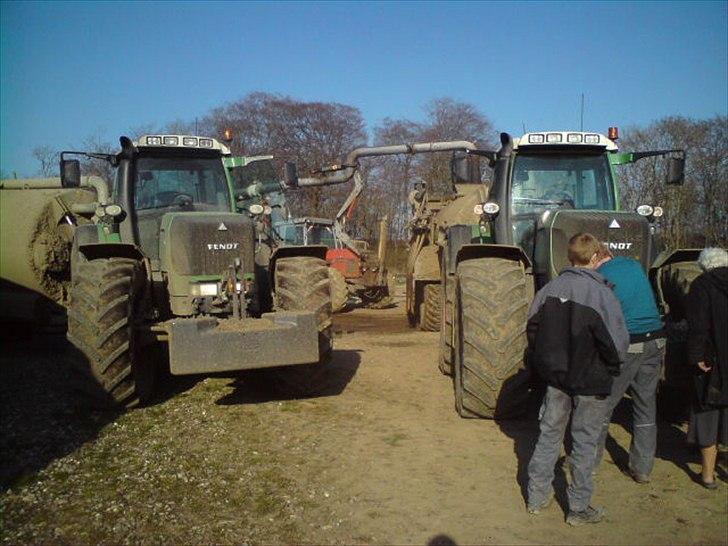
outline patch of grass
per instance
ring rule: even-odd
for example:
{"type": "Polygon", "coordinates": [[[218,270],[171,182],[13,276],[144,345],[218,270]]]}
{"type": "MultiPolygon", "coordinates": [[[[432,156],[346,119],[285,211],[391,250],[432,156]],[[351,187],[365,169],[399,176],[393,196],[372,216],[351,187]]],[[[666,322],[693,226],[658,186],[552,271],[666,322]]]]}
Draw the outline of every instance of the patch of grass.
{"type": "Polygon", "coordinates": [[[279,403],[279,411],[285,412],[300,413],[301,409],[300,403],[295,403],[291,401],[284,401],[279,403]]]}
{"type": "Polygon", "coordinates": [[[386,444],[392,447],[396,447],[400,445],[402,441],[408,438],[408,435],[400,432],[397,432],[384,437],[383,440],[386,444]]]}

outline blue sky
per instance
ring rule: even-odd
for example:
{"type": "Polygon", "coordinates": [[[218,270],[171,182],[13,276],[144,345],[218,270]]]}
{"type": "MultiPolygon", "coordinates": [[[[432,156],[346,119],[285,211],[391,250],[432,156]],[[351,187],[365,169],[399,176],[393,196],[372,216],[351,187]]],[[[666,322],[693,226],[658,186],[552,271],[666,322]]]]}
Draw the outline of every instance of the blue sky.
{"type": "Polygon", "coordinates": [[[615,2],[373,3],[95,2],[0,2],[0,168],[4,174],[32,175],[38,169],[31,150],[43,144],[58,149],[74,148],[93,133],[112,143],[135,127],[203,116],[211,109],[257,90],[285,94],[304,100],[335,101],[359,107],[370,128],[386,117],[422,118],[422,105],[434,97],[448,96],[477,105],[499,129],[520,134],[524,123],[527,129],[578,129],[580,94],[586,95],[585,129],[604,132],[609,125],[645,124],[670,114],[701,118],[727,114],[728,104],[728,2],[615,2]]]}

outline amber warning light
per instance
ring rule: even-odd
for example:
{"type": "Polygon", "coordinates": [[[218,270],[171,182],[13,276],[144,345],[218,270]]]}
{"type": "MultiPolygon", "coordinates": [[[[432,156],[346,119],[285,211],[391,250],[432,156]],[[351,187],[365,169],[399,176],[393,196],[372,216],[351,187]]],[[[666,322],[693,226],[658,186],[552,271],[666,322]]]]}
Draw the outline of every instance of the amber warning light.
{"type": "Polygon", "coordinates": [[[616,141],[619,137],[619,132],[618,127],[609,127],[608,132],[608,138],[611,140],[616,141]]]}
{"type": "Polygon", "coordinates": [[[224,134],[224,140],[227,142],[231,142],[233,139],[233,133],[232,129],[228,128],[227,127],[224,131],[223,136],[224,134]]]}

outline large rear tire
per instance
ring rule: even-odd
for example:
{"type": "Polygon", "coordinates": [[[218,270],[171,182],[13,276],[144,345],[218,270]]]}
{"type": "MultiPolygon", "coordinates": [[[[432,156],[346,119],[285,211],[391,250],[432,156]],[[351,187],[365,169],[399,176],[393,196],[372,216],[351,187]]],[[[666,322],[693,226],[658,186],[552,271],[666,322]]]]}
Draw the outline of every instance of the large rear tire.
{"type": "Polygon", "coordinates": [[[153,391],[155,374],[154,363],[142,357],[135,328],[144,279],[140,263],[135,260],[123,258],[107,258],[88,261],[80,260],[74,271],[74,277],[70,288],[68,314],[68,340],[81,354],[72,355],[73,368],[76,373],[77,387],[90,397],[94,406],[132,408],[142,404],[150,398],[153,391]]]}
{"type": "Polygon", "coordinates": [[[453,342],[453,317],[455,309],[454,302],[454,296],[455,288],[453,278],[447,278],[442,286],[441,292],[442,310],[441,316],[440,339],[439,368],[442,373],[449,376],[453,375],[453,357],[454,353],[453,342]]]}
{"type": "Polygon", "coordinates": [[[344,276],[340,271],[330,266],[328,269],[330,284],[331,296],[332,312],[335,313],[339,312],[345,308],[348,300],[348,290],[344,276]]]}
{"type": "Polygon", "coordinates": [[[316,314],[319,342],[319,362],[310,364],[286,366],[273,369],[278,386],[288,394],[303,396],[314,394],[325,387],[325,381],[332,349],[332,309],[329,274],[329,267],[326,261],[312,257],[291,257],[278,259],[275,268],[275,297],[277,309],[291,311],[310,311],[316,314]]]}
{"type": "Polygon", "coordinates": [[[524,358],[527,343],[525,330],[530,297],[526,275],[518,262],[500,258],[477,258],[460,263],[457,268],[456,303],[456,338],[455,385],[456,408],[462,417],[508,418],[517,416],[525,411],[528,394],[528,379],[524,358]]]}
{"type": "Polygon", "coordinates": [[[423,294],[423,302],[420,309],[420,328],[425,331],[436,331],[440,330],[441,316],[442,311],[441,292],[439,283],[428,283],[424,285],[423,294]]]}

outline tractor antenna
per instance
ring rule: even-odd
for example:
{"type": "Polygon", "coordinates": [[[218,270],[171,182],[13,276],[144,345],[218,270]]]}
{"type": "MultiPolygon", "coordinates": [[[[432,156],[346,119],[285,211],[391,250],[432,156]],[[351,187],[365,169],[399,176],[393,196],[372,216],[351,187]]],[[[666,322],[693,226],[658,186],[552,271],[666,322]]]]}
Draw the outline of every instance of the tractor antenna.
{"type": "Polygon", "coordinates": [[[580,131],[583,132],[583,128],[584,124],[583,125],[584,119],[584,93],[581,93],[581,106],[580,127],[580,131]]]}
{"type": "Polygon", "coordinates": [[[526,129],[525,122],[522,122],[523,135],[524,134],[527,132],[526,129]]]}

